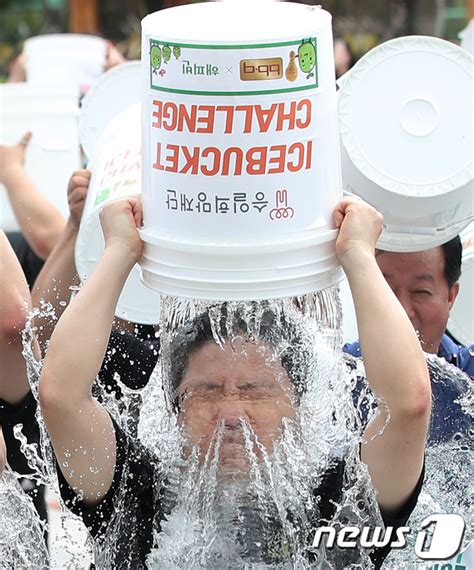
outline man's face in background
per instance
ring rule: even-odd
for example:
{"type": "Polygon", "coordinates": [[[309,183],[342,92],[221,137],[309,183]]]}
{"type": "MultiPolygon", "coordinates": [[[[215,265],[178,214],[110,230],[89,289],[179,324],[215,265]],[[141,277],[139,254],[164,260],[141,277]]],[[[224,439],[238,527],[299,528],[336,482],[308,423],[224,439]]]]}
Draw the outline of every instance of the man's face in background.
{"type": "Polygon", "coordinates": [[[444,274],[444,267],[445,261],[442,247],[437,247],[426,251],[411,253],[397,253],[381,251],[377,256],[377,262],[385,278],[405,310],[419,336],[422,347],[426,352],[436,354],[447,325],[450,312],[456,298],[459,288],[459,284],[449,287],[444,274]]]}

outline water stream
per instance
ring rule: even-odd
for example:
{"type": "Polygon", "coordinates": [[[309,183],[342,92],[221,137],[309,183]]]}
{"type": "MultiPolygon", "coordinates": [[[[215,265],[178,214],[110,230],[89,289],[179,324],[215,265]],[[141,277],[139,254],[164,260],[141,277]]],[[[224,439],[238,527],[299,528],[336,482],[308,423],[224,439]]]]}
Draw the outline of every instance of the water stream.
{"type": "MultiPolygon", "coordinates": [[[[341,309],[336,288],[299,298],[251,303],[209,303],[164,297],[161,302],[161,357],[147,385],[141,390],[130,390],[118,376],[116,380],[123,394],[121,402],[98,386],[93,389],[125,431],[138,431],[138,437],[159,466],[160,476],[155,486],[165,517],[156,524],[153,547],[146,561],[150,568],[371,568],[367,550],[310,549],[315,528],[322,523],[337,526],[374,526],[382,522],[366,466],[360,461],[359,452],[366,417],[377,405],[365,382],[362,362],[342,354],[341,309]],[[199,348],[208,347],[209,359],[227,357],[229,367],[216,366],[226,373],[221,385],[209,376],[203,386],[187,386],[192,363],[188,349],[198,346],[190,351],[198,358],[199,348]],[[197,437],[182,418],[195,412],[199,421],[204,422],[206,409],[213,410],[212,430],[202,428],[197,437]],[[216,404],[229,388],[229,402],[237,402],[243,413],[216,412],[216,404]],[[253,383],[233,371],[247,370],[259,362],[253,383]],[[284,411],[276,423],[265,404],[284,411]],[[130,410],[140,409],[138,425],[130,423],[130,410]],[[260,380],[271,377],[277,382],[273,387],[260,380]],[[358,386],[357,407],[353,403],[353,389],[358,386]]],[[[426,473],[424,490],[409,523],[415,528],[428,514],[440,512],[460,513],[469,521],[472,502],[469,492],[471,446],[465,434],[456,434],[451,440],[431,443],[426,452],[426,473]]],[[[25,548],[24,535],[35,536],[42,530],[11,473],[7,473],[0,487],[0,503],[10,522],[0,532],[0,553],[26,561],[28,556],[37,556],[27,567],[47,567],[47,552],[25,548]]],[[[120,536],[120,510],[103,544],[77,543],[77,536],[67,535],[60,548],[70,551],[70,567],[82,567],[94,548],[97,567],[107,567],[120,536]]],[[[24,440],[20,426],[15,429],[35,478],[57,491],[57,477],[49,440],[39,408],[37,414],[41,437],[41,453],[24,440]]],[[[469,418],[472,414],[472,384],[463,373],[435,357],[428,357],[432,382],[457,382],[463,384],[462,408],[469,418]]],[[[31,348],[32,325],[30,320],[24,334],[24,350],[32,392],[36,398],[42,363],[35,360],[31,348]]],[[[390,553],[384,568],[425,568],[409,547],[390,553]]],[[[61,519],[64,527],[75,517],[61,504],[61,519]]],[[[35,310],[54,318],[50,306],[35,310]]],[[[473,536],[470,528],[465,536],[465,544],[473,536]]],[[[195,370],[204,369],[196,359],[195,370]]]]}

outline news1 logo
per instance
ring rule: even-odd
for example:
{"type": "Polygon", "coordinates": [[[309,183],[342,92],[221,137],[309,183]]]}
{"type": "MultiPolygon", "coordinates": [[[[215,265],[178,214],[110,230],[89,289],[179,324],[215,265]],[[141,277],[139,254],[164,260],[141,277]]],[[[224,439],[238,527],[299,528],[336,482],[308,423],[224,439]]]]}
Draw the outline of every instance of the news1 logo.
{"type": "Polygon", "coordinates": [[[240,61],[240,79],[244,81],[263,80],[268,80],[279,79],[283,77],[283,62],[282,58],[264,58],[262,59],[245,59],[240,61]]]}
{"type": "MultiPolygon", "coordinates": [[[[461,547],[466,525],[462,516],[458,514],[442,513],[430,515],[424,518],[417,531],[414,549],[418,558],[425,560],[446,560],[458,553],[461,547]]],[[[361,527],[349,526],[338,529],[330,526],[317,528],[311,548],[318,549],[326,536],[325,547],[331,549],[336,545],[343,549],[383,547],[389,545],[393,549],[405,548],[407,544],[407,537],[413,530],[407,526],[397,527],[361,527]]],[[[446,564],[447,569],[452,567],[446,564]]]]}

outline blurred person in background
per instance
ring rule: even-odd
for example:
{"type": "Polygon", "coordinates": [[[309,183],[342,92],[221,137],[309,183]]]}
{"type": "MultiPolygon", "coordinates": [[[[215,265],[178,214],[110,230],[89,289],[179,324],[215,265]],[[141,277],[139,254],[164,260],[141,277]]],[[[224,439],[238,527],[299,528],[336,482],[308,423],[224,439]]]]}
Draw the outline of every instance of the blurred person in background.
{"type": "MultiPolygon", "coordinates": [[[[74,250],[90,179],[90,171],[80,170],[72,174],[67,190],[70,215],[55,247],[40,271],[30,296],[25,278],[17,258],[4,234],[0,229],[0,361],[2,365],[0,372],[0,463],[4,465],[7,460],[13,471],[26,476],[21,479],[22,487],[32,498],[41,519],[47,523],[47,514],[44,485],[37,485],[34,479],[27,476],[33,472],[20,448],[20,443],[14,436],[14,429],[17,424],[22,424],[22,431],[29,444],[39,444],[40,438],[39,428],[36,418],[37,403],[30,389],[25,360],[22,354],[22,341],[21,334],[32,306],[40,306],[40,300],[50,303],[56,312],[56,319],[36,317],[34,321],[37,336],[34,340],[35,356],[39,358],[40,350],[38,340],[44,353],[56,322],[71,299],[71,285],[80,286],[74,260],[74,250]]],[[[159,340],[153,327],[141,327],[141,339],[114,326],[110,338],[106,357],[97,378],[106,392],[113,394],[120,405],[123,394],[117,380],[117,374],[127,387],[137,390],[145,386],[154,370],[159,352],[159,340]]],[[[132,434],[136,428],[137,410],[131,409],[128,425],[132,434]]]]}
{"type": "MultiPolygon", "coordinates": [[[[0,373],[0,424],[3,442],[6,447],[5,456],[12,470],[25,476],[19,479],[23,489],[32,499],[41,519],[47,523],[47,512],[45,498],[45,486],[37,483],[34,478],[27,476],[34,473],[20,449],[21,444],[15,437],[13,431],[15,425],[22,423],[22,432],[29,444],[39,444],[39,431],[34,415],[36,408],[36,402],[31,392],[27,376],[26,363],[22,353],[22,331],[25,326],[31,307],[31,299],[26,280],[18,261],[4,233],[0,230],[0,362],[2,363],[0,373]]],[[[39,347],[35,339],[33,348],[36,357],[39,358],[39,347]]]]}
{"type": "Polygon", "coordinates": [[[336,76],[336,80],[343,75],[351,69],[355,62],[354,55],[348,43],[344,39],[340,38],[336,38],[334,44],[334,53],[336,76]]]}
{"type": "Polygon", "coordinates": [[[18,144],[12,146],[0,145],[0,167],[1,181],[5,188],[10,203],[21,231],[9,233],[8,238],[19,260],[30,287],[40,270],[44,261],[49,255],[56,244],[66,224],[66,220],[59,210],[39,191],[32,180],[26,173],[23,166],[27,147],[32,137],[31,133],[26,133],[18,144]]]}
{"type": "Polygon", "coordinates": [[[11,60],[8,66],[8,74],[7,83],[20,83],[26,81],[26,57],[23,52],[19,52],[14,55],[11,60]]]}

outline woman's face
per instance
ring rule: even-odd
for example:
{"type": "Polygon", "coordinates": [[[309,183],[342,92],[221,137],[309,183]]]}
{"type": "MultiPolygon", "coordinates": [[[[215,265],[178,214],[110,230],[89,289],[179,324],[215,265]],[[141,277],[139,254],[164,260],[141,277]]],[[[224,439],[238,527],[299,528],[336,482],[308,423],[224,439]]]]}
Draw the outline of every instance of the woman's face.
{"type": "MultiPolygon", "coordinates": [[[[292,384],[279,359],[274,356],[269,345],[261,341],[254,342],[237,340],[232,346],[228,341],[222,349],[212,341],[207,343],[191,354],[186,371],[177,393],[180,403],[180,421],[190,445],[200,447],[201,459],[205,456],[218,428],[222,428],[222,438],[218,452],[220,467],[231,470],[248,470],[244,431],[246,425],[253,431],[256,440],[271,454],[273,444],[281,435],[284,418],[295,418],[292,384]]],[[[254,446],[254,452],[259,455],[258,447],[254,446]]]]}

